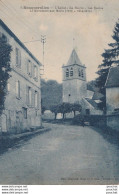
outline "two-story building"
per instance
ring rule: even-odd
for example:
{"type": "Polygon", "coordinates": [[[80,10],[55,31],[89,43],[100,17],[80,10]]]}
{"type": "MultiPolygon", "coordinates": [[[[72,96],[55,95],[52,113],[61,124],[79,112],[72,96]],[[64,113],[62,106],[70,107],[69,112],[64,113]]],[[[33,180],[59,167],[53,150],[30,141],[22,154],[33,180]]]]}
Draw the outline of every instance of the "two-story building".
{"type": "Polygon", "coordinates": [[[7,86],[7,95],[5,101],[5,108],[0,118],[0,124],[1,132],[19,133],[27,129],[40,127],[41,125],[41,98],[40,77],[40,68],[41,64],[25,46],[15,35],[4,23],[1,19],[0,21],[0,36],[2,36],[12,47],[11,57],[11,61],[10,64],[12,69],[10,73],[11,76],[8,81],[7,86]]]}
{"type": "Polygon", "coordinates": [[[111,67],[109,71],[105,85],[106,89],[106,103],[107,119],[107,126],[113,128],[111,129],[115,129],[119,131],[119,66],[115,66],[117,67],[111,67]]]}

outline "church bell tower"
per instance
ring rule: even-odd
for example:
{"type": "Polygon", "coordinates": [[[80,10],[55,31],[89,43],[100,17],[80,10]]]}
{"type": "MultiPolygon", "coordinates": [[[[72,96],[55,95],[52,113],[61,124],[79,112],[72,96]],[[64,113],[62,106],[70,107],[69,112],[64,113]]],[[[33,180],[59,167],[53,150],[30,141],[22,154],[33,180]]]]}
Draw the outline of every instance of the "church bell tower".
{"type": "Polygon", "coordinates": [[[84,97],[86,97],[87,93],[86,75],[86,68],[84,64],[83,66],[77,54],[75,49],[74,48],[69,59],[67,63],[67,64],[62,66],[63,74],[63,102],[74,103],[80,103],[81,99],[84,97]]]}

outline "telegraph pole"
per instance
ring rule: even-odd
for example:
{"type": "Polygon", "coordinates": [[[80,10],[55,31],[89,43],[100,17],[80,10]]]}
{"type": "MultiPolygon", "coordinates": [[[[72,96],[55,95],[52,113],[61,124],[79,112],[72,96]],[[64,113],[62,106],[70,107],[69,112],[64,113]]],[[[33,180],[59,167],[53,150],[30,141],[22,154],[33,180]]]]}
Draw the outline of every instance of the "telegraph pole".
{"type": "Polygon", "coordinates": [[[43,74],[40,75],[44,75],[44,53],[45,55],[44,45],[46,42],[46,35],[41,35],[41,42],[43,46],[43,67],[42,71],[43,69],[43,74]]]}

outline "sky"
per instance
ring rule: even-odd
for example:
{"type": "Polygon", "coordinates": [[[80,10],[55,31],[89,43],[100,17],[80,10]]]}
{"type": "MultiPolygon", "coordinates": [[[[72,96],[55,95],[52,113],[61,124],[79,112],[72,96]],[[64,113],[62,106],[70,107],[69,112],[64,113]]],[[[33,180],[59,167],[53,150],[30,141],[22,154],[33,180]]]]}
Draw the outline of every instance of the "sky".
{"type": "Polygon", "coordinates": [[[96,73],[98,69],[98,65],[100,65],[102,61],[101,55],[105,49],[109,48],[108,43],[113,42],[112,35],[115,24],[118,20],[119,16],[119,0],[72,0],[22,0],[0,0],[0,17],[3,21],[13,32],[25,45],[42,64],[43,62],[43,46],[41,42],[41,35],[46,35],[46,42],[44,45],[44,74],[43,78],[56,80],[60,83],[62,82],[62,66],[67,63],[73,48],[75,48],[82,64],[85,64],[86,67],[87,81],[91,81],[97,77],[96,73]],[[39,7],[39,10],[44,10],[35,12],[34,9],[28,9],[30,7],[39,7]],[[69,10],[73,10],[73,12],[56,12],[57,9],[61,11],[64,10],[69,10]],[[76,10],[89,10],[92,12],[79,12],[76,10]],[[54,12],[43,12],[45,10],[54,10],[54,12]],[[24,9],[26,5],[27,9],[24,9]]]}

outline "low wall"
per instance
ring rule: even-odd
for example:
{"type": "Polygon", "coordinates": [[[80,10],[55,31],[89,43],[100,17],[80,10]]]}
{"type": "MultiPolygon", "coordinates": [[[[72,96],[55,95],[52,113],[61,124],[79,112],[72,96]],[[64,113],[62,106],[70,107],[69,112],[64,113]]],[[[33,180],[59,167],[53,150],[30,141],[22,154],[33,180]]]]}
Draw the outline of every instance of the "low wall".
{"type": "Polygon", "coordinates": [[[119,131],[119,114],[116,115],[116,114],[112,115],[107,115],[107,126],[115,130],[119,131]]]}
{"type": "Polygon", "coordinates": [[[75,118],[73,120],[73,124],[81,124],[82,122],[83,119],[85,122],[89,122],[90,124],[90,125],[98,127],[106,127],[106,116],[104,115],[79,115],[75,116],[75,118]]]}

